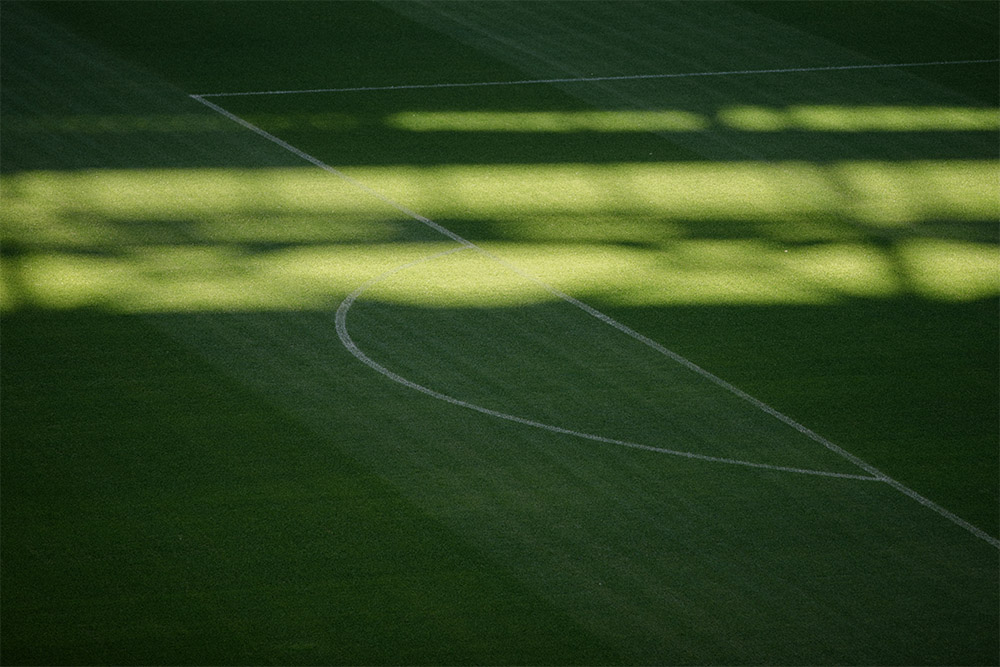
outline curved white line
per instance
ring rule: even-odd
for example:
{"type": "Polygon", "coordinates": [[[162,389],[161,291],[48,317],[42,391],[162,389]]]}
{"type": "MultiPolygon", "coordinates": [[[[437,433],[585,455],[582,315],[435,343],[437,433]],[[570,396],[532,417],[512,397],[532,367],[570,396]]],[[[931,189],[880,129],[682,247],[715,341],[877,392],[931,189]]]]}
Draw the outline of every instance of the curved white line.
{"type": "Polygon", "coordinates": [[[557,433],[599,442],[705,461],[785,472],[871,481],[884,481],[878,477],[866,476],[774,465],[706,455],[657,447],[615,439],[548,424],[494,410],[447,395],[414,382],[390,370],[367,356],[352,339],[348,331],[346,321],[348,311],[362,294],[373,286],[396,274],[412,267],[469,249],[465,247],[459,247],[425,257],[393,268],[367,281],[346,297],[337,309],[335,318],[337,334],[345,348],[356,358],[375,371],[404,386],[442,401],[479,412],[497,418],[557,433]]]}

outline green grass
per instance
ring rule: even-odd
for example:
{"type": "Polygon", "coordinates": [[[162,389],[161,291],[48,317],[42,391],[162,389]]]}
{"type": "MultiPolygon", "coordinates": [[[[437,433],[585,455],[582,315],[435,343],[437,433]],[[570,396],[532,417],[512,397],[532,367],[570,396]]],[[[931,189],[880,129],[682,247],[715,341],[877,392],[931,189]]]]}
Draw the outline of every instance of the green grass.
{"type": "MultiPolygon", "coordinates": [[[[4,652],[7,663],[226,663],[466,663],[488,656],[500,662],[519,663],[550,652],[574,662],[617,657],[608,647],[493,566],[438,521],[339,452],[336,443],[307,430],[273,404],[261,400],[143,320],[92,313],[31,313],[4,321],[4,610],[4,652]]],[[[343,441],[364,439],[363,414],[337,421],[343,441]]]]}
{"type": "MultiPolygon", "coordinates": [[[[753,469],[634,449],[507,421],[414,391],[360,363],[339,340],[334,312],[346,296],[377,275],[347,313],[347,329],[364,354],[410,381],[487,409],[596,436],[711,456],[837,473],[862,473],[844,458],[473,249],[414,263],[458,246],[423,224],[222,118],[186,96],[190,93],[787,67],[996,57],[996,3],[634,3],[627,14],[615,3],[68,3],[3,5],[2,320],[2,663],[23,664],[994,664],[998,658],[997,549],[882,482],[753,469]]],[[[995,537],[998,501],[996,65],[791,74],[787,76],[218,98],[223,106],[728,380],[995,537]]]]}

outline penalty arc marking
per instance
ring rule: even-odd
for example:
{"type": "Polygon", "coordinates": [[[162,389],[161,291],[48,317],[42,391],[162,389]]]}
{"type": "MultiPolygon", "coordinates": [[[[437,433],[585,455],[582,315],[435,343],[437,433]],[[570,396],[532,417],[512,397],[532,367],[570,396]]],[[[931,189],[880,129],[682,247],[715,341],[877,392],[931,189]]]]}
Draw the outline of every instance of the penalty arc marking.
{"type": "Polygon", "coordinates": [[[442,401],[493,417],[560,434],[572,436],[593,441],[666,454],[696,460],[782,472],[870,481],[884,481],[879,477],[775,465],[722,457],[718,457],[625,441],[548,424],[498,411],[450,396],[412,381],[394,372],[367,356],[352,339],[347,329],[347,313],[361,295],[376,284],[412,267],[470,249],[466,247],[458,247],[397,266],[367,281],[345,298],[336,311],[335,321],[337,334],[345,348],[362,363],[399,384],[442,401]]]}

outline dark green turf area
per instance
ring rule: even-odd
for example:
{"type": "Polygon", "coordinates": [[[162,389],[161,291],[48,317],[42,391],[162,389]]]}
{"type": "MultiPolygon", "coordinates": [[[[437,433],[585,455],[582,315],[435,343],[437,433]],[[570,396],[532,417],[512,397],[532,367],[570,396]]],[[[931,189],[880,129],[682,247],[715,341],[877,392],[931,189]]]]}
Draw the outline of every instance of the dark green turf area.
{"type": "MultiPolygon", "coordinates": [[[[996,42],[1000,27],[1000,14],[994,1],[924,2],[888,0],[880,2],[774,2],[758,1],[738,3],[741,8],[834,42],[878,61],[899,63],[945,61],[965,59],[996,59],[998,50],[996,42]]],[[[998,80],[988,69],[940,67],[922,71],[921,76],[985,104],[994,105],[998,102],[998,80]]]]}
{"type": "MultiPolygon", "coordinates": [[[[470,663],[483,659],[515,664],[548,655],[572,662],[615,661],[621,657],[507,576],[379,478],[366,473],[338,451],[337,444],[308,431],[280,409],[260,399],[142,320],[81,312],[68,314],[32,313],[4,318],[4,662],[8,664],[109,664],[470,663]]],[[[356,442],[368,437],[366,424],[338,420],[339,439],[356,442]]]]}
{"type": "Polygon", "coordinates": [[[676,308],[668,321],[650,309],[617,309],[609,304],[608,311],[637,327],[656,328],[677,334],[675,348],[741,387],[754,386],[759,397],[838,443],[851,443],[851,449],[882,470],[893,470],[904,484],[924,490],[928,497],[949,498],[950,508],[988,530],[997,531],[995,484],[999,453],[991,444],[995,437],[997,359],[994,351],[999,307],[993,300],[961,305],[924,303],[918,300],[904,299],[887,302],[856,302],[840,307],[739,308],[676,308]]]}
{"type": "MultiPolygon", "coordinates": [[[[1000,655],[997,548],[883,482],[801,474],[671,456],[535,428],[446,403],[392,381],[351,355],[337,335],[336,306],[365,281],[450,247],[447,238],[191,100],[190,94],[997,58],[999,34],[997,2],[474,2],[182,2],[2,2],[2,268],[0,501],[3,664],[996,664],[1000,655]]],[[[978,65],[553,85],[450,88],[209,99],[501,257],[544,272],[546,280],[788,415],[994,538],[1000,533],[997,288],[933,292],[911,262],[913,248],[944,248],[973,263],[999,243],[995,208],[950,168],[996,162],[995,129],[751,131],[723,122],[733,108],[995,109],[1000,81],[995,64],[978,65]],[[681,111],[707,123],[703,129],[532,132],[405,129],[399,120],[445,113],[548,113],[569,120],[593,111],[681,111]],[[638,167],[756,175],[777,205],[748,190],[745,206],[701,189],[705,207],[672,208],[637,179],[630,199],[598,181],[638,167]],[[874,257],[896,287],[885,292],[779,269],[846,248],[864,269],[874,257]],[[669,294],[656,287],[698,269],[714,280],[740,271],[780,295],[789,281],[812,298],[742,298],[739,290],[669,294]],[[605,267],[601,279],[579,283],[573,267],[581,256],[605,267]],[[852,181],[851,166],[870,165],[883,190],[852,181]],[[523,187],[537,173],[535,199],[504,191],[504,178],[523,187]],[[593,191],[616,203],[587,208],[593,191]]],[[[361,351],[413,382],[497,412],[630,443],[830,473],[863,474],[862,469],[689,370],[470,250],[409,266],[371,285],[351,308],[345,324],[361,351]]],[[[941,249],[949,270],[969,270],[941,249]]]]}
{"type": "Polygon", "coordinates": [[[50,2],[37,9],[66,22],[76,33],[93,38],[132,61],[147,65],[160,76],[193,94],[230,91],[317,88],[365,85],[395,85],[402,76],[413,82],[501,80],[520,76],[516,69],[476,56],[452,39],[439,39],[413,28],[412,23],[376,3],[349,2],[337,7],[323,7],[329,3],[311,1],[291,3],[279,10],[266,4],[246,6],[183,1],[179,2],[102,2],[93,7],[81,2],[50,2]]]}

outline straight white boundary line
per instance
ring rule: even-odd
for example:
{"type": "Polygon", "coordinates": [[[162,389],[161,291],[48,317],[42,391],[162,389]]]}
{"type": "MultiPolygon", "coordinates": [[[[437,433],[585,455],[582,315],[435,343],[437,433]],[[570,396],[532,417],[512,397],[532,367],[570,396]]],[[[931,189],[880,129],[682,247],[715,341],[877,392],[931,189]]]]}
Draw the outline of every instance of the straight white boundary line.
{"type": "Polygon", "coordinates": [[[589,314],[683,365],[708,380],[756,406],[766,413],[778,419],[819,444],[847,459],[873,477],[885,482],[900,492],[943,517],[999,550],[1000,540],[881,472],[876,468],[771,407],[665,347],[584,303],[567,295],[433,221],[411,210],[352,177],[217,105],[204,99],[202,95],[190,95],[194,99],[249,130],[379,200],[407,216],[426,225],[467,248],[472,249],[525,277],[557,297],[580,308],[589,314]]]}
{"type": "Polygon", "coordinates": [[[1000,58],[999,59],[963,60],[908,63],[827,66],[792,68],[672,73],[587,77],[517,80],[513,81],[461,82],[332,88],[209,93],[194,95],[195,98],[294,94],[360,92],[475,87],[598,82],[703,77],[716,76],[733,76],[856,70],[975,64],[993,63],[1000,62],[1000,58]]]}
{"type": "Polygon", "coordinates": [[[743,466],[753,468],[818,476],[870,481],[885,481],[879,477],[775,465],[722,457],[718,457],[636,443],[569,429],[501,412],[447,395],[412,381],[390,370],[367,356],[352,339],[347,327],[347,313],[359,297],[370,288],[396,274],[415,266],[459,252],[474,249],[463,246],[427,256],[393,268],[369,280],[357,288],[343,300],[336,312],[335,320],[338,336],[347,350],[359,360],[377,372],[402,385],[442,401],[479,412],[489,416],[556,433],[604,443],[709,462],[743,466]]]}

